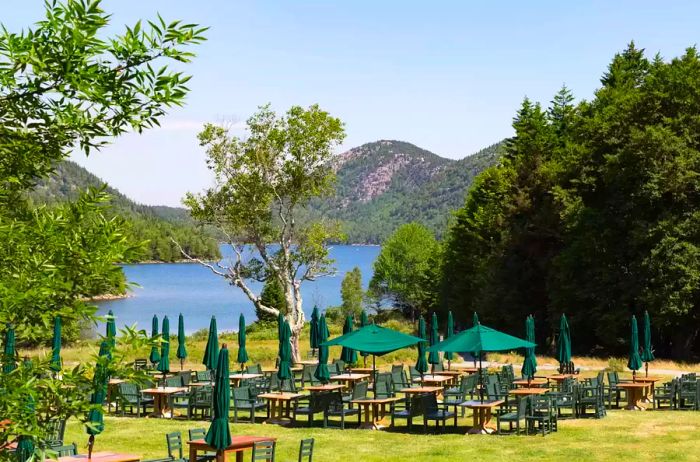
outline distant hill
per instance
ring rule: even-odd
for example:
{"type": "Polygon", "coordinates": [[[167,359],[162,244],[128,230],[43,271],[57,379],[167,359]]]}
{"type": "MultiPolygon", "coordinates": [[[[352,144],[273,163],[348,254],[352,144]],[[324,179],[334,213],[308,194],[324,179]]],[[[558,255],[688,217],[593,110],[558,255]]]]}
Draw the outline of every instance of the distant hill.
{"type": "MultiPolygon", "coordinates": [[[[211,233],[198,229],[185,208],[161,206],[150,206],[136,203],[114,188],[107,186],[106,190],[112,197],[113,212],[129,221],[134,242],[149,241],[141,260],[166,261],[175,261],[181,259],[181,253],[171,241],[171,237],[183,246],[191,255],[206,258],[215,258],[219,256],[218,244],[211,233]]],[[[43,180],[29,195],[34,203],[52,205],[77,198],[80,192],[90,187],[100,187],[105,183],[98,177],[72,161],[65,161],[59,164],[54,174],[43,180]]]]}
{"type": "Polygon", "coordinates": [[[380,243],[400,225],[412,221],[423,223],[439,236],[445,232],[453,210],[463,206],[466,193],[476,175],[497,162],[503,142],[499,142],[460,160],[447,159],[409,143],[400,141],[382,140],[354,148],[340,155],[336,165],[337,183],[335,196],[328,200],[313,202],[308,213],[312,218],[321,216],[341,221],[350,243],[380,243]]]}

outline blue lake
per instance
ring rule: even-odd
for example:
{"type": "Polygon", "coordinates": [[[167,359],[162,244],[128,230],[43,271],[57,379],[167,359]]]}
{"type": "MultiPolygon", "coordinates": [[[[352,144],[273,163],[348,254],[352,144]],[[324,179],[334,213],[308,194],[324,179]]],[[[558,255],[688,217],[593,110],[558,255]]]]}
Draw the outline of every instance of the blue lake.
{"type": "MultiPolygon", "coordinates": [[[[237,329],[239,313],[243,313],[248,324],[256,320],[253,305],[238,288],[230,285],[223,279],[198,264],[179,263],[175,264],[139,264],[123,266],[126,277],[131,282],[137,283],[140,287],[133,288],[129,298],[99,302],[100,313],[105,314],[110,308],[114,311],[118,326],[136,324],[140,328],[150,330],[152,316],[156,314],[161,318],[166,314],[175,324],[180,313],[184,316],[187,333],[208,327],[210,316],[216,315],[219,331],[231,331],[237,329]]],[[[336,275],[303,282],[302,293],[305,313],[309,315],[315,303],[321,309],[341,304],[340,287],[344,274],[357,266],[361,269],[365,290],[372,275],[372,266],[381,248],[377,246],[348,246],[340,245],[331,247],[330,255],[335,259],[336,275]]],[[[262,283],[250,283],[251,287],[259,294],[262,283]]],[[[222,246],[224,258],[231,252],[222,246]]]]}

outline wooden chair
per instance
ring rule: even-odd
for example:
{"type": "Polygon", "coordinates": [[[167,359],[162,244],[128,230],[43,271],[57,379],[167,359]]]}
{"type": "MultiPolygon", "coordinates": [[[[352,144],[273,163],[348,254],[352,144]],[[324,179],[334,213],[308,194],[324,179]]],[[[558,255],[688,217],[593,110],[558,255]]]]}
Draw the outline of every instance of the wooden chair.
{"type": "Polygon", "coordinates": [[[266,403],[261,400],[258,400],[256,396],[252,394],[249,387],[237,387],[233,389],[233,411],[234,415],[233,419],[234,423],[238,423],[238,411],[250,411],[250,419],[251,423],[255,423],[255,411],[266,408],[266,403]]]}
{"type": "Polygon", "coordinates": [[[262,441],[260,442],[255,442],[252,449],[252,462],[260,461],[267,462],[275,462],[275,451],[276,445],[275,441],[262,441]]]}
{"type": "Polygon", "coordinates": [[[76,442],[68,445],[50,445],[49,450],[56,453],[57,457],[61,457],[76,456],[77,454],[77,447],[76,442]]]}
{"type": "Polygon", "coordinates": [[[315,441],[314,438],[310,438],[301,440],[300,445],[298,460],[298,462],[312,462],[314,445],[315,441]]]}
{"type": "MultiPolygon", "coordinates": [[[[194,428],[188,430],[189,441],[205,439],[206,435],[206,430],[203,428],[194,428]]],[[[197,456],[197,462],[208,462],[212,461],[216,459],[216,452],[206,452],[205,454],[197,456]]]]}

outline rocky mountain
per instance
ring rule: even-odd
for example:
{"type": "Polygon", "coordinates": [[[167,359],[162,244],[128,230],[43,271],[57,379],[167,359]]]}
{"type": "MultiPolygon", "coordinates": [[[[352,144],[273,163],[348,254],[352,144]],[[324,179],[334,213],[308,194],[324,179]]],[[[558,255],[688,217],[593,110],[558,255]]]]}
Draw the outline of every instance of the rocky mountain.
{"type": "Polygon", "coordinates": [[[382,140],[354,148],[340,155],[336,164],[337,183],[335,196],[327,200],[314,202],[310,208],[310,215],[315,218],[320,216],[341,221],[349,242],[379,244],[400,225],[412,221],[422,222],[439,236],[445,232],[453,210],[463,205],[466,192],[477,174],[497,162],[503,142],[497,143],[460,160],[447,159],[406,142],[390,140],[382,140]]]}

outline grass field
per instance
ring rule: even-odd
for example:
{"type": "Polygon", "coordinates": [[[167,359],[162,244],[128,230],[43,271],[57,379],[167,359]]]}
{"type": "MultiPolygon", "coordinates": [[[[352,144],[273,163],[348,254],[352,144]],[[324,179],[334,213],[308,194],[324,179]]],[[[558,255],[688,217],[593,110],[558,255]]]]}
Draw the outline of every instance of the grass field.
{"type": "MultiPolygon", "coordinates": [[[[312,437],[316,438],[315,462],[369,461],[447,461],[451,460],[510,461],[617,461],[624,460],[647,461],[657,460],[696,461],[700,459],[700,412],[684,411],[650,411],[644,412],[612,411],[602,420],[584,419],[560,421],[560,432],[546,436],[484,435],[464,435],[465,427],[471,419],[461,419],[457,432],[448,427],[446,435],[408,433],[403,425],[394,430],[374,431],[353,429],[285,428],[274,425],[231,424],[232,434],[277,437],[279,461],[295,461],[299,443],[302,438],[312,437]]],[[[147,458],[165,457],[166,453],[165,432],[181,431],[185,439],[189,428],[207,427],[208,422],[156,419],[107,417],[105,432],[97,437],[96,450],[105,450],[131,452],[147,458]]],[[[65,440],[78,443],[79,452],[83,453],[87,438],[84,428],[76,422],[70,422],[65,440]]]]}

